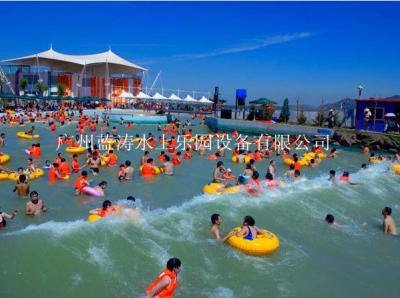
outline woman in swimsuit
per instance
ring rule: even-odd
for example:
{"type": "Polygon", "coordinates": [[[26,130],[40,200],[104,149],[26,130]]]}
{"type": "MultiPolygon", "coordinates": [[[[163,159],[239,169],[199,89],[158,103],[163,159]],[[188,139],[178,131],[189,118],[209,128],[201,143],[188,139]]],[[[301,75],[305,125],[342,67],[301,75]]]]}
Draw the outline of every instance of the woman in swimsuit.
{"type": "Polygon", "coordinates": [[[255,221],[253,217],[251,216],[245,216],[244,220],[243,221],[243,225],[242,229],[238,232],[236,232],[236,236],[248,240],[253,240],[259,235],[265,234],[266,232],[265,230],[257,228],[255,225],[255,221]]]}

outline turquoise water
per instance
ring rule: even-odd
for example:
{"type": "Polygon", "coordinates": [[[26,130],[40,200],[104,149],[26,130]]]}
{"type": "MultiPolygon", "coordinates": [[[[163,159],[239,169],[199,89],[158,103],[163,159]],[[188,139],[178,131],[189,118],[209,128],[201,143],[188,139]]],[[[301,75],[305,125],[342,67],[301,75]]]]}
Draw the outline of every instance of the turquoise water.
{"type": "MultiPolygon", "coordinates": [[[[375,297],[382,295],[388,297],[400,297],[400,286],[397,280],[400,275],[400,239],[383,234],[380,229],[381,219],[380,211],[385,206],[392,206],[394,219],[399,219],[400,177],[388,171],[389,164],[378,164],[361,173],[360,166],[368,158],[356,152],[342,151],[338,158],[324,161],[321,167],[314,169],[304,168],[302,180],[271,190],[265,190],[260,198],[239,194],[213,196],[201,194],[202,188],[211,178],[215,163],[195,154],[193,160],[176,168],[174,177],[158,176],[153,180],[144,180],[136,172],[134,181],[121,183],[116,180],[117,168],[104,168],[99,177],[90,177],[96,182],[107,180],[106,198],[115,202],[132,195],[140,199],[143,214],[138,222],[117,218],[90,224],[85,221],[89,210],[100,206],[102,200],[73,195],[73,179],[50,185],[45,177],[31,182],[31,189],[39,192],[50,211],[37,218],[23,216],[24,201],[12,193],[14,182],[0,181],[2,193],[0,203],[4,211],[19,210],[20,214],[8,224],[7,229],[0,231],[1,279],[0,297],[141,297],[148,283],[156,277],[169,257],[176,256],[182,260],[183,266],[176,297],[375,297]],[[281,247],[274,255],[263,257],[251,257],[234,250],[227,245],[220,245],[209,238],[208,231],[211,213],[220,213],[223,218],[222,229],[224,233],[241,223],[243,216],[252,215],[256,220],[257,226],[266,228],[277,234],[281,241],[281,247]],[[358,186],[330,186],[326,180],[329,169],[350,170],[352,179],[363,184],[358,186]],[[323,222],[326,213],[332,213],[343,227],[335,229],[323,222]]],[[[26,156],[23,152],[31,142],[15,138],[15,132],[21,129],[0,127],[7,135],[6,146],[1,150],[13,157],[7,166],[14,168],[26,164],[26,156]]],[[[40,128],[43,163],[46,158],[53,160],[56,154],[56,134],[73,131],[73,127],[60,128],[53,136],[46,128],[40,128]]],[[[136,168],[142,151],[118,152],[120,160],[130,159],[136,168]]],[[[156,132],[155,126],[137,126],[130,130],[130,134],[156,132]]],[[[243,166],[231,163],[228,155],[223,162],[237,174],[243,166]]],[[[256,163],[261,175],[265,174],[267,161],[256,163]]],[[[287,169],[277,157],[279,175],[287,169]]],[[[197,126],[192,128],[197,133],[208,131],[206,127],[197,126]]]]}

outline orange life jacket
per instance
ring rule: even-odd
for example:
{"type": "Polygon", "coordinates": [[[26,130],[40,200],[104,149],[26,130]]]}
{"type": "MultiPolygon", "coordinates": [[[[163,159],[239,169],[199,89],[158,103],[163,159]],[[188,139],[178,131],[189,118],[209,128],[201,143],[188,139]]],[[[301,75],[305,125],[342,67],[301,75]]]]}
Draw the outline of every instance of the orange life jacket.
{"type": "Polygon", "coordinates": [[[63,176],[69,175],[70,170],[67,162],[62,162],[59,167],[61,176],[65,177],[63,176]]]}
{"type": "Polygon", "coordinates": [[[51,132],[52,131],[55,131],[56,129],[56,125],[53,123],[50,127],[51,132]]]}
{"type": "Polygon", "coordinates": [[[192,156],[191,155],[190,151],[185,151],[184,155],[184,159],[186,160],[190,160],[192,156]]]}
{"type": "Polygon", "coordinates": [[[165,162],[165,154],[161,154],[158,156],[158,160],[161,162],[165,162]]]}
{"type": "Polygon", "coordinates": [[[342,181],[349,181],[349,177],[347,176],[343,176],[343,175],[339,177],[339,180],[342,181]]]}
{"type": "Polygon", "coordinates": [[[75,181],[74,185],[74,189],[78,189],[81,192],[83,192],[83,188],[87,186],[88,186],[88,182],[87,177],[81,176],[75,181]]]}
{"type": "Polygon", "coordinates": [[[262,157],[260,153],[258,152],[257,151],[254,155],[254,159],[257,160],[262,160],[262,157]]]}
{"type": "Polygon", "coordinates": [[[146,292],[147,294],[156,287],[165,276],[167,276],[170,278],[170,282],[168,286],[163,289],[158,293],[156,293],[156,297],[164,298],[168,297],[172,298],[173,297],[173,293],[177,287],[178,286],[178,282],[176,273],[166,268],[160,274],[155,281],[154,281],[147,287],[146,292]]]}
{"type": "Polygon", "coordinates": [[[142,167],[142,168],[141,172],[142,176],[153,176],[155,173],[153,168],[151,164],[147,163],[145,163],[142,167]]]}
{"type": "Polygon", "coordinates": [[[175,165],[179,165],[181,162],[178,156],[179,155],[174,155],[172,159],[172,163],[175,165]]]}
{"type": "Polygon", "coordinates": [[[110,166],[114,166],[117,162],[117,156],[113,153],[109,155],[109,160],[108,165],[110,166]]]}
{"type": "Polygon", "coordinates": [[[56,174],[57,169],[53,167],[49,169],[49,174],[48,179],[50,180],[54,180],[58,179],[57,175],[56,174]]]}
{"type": "Polygon", "coordinates": [[[294,163],[294,169],[297,170],[301,171],[301,165],[299,161],[298,161],[294,163]]]}
{"type": "Polygon", "coordinates": [[[80,166],[78,161],[73,159],[71,161],[72,172],[74,173],[78,173],[79,171],[80,166]]]}

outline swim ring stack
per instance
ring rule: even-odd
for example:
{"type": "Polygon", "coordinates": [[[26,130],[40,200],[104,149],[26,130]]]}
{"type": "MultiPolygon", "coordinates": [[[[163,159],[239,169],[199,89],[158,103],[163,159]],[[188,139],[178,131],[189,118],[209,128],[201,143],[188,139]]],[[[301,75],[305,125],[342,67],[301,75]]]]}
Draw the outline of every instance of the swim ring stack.
{"type": "MultiPolygon", "coordinates": [[[[242,237],[232,236],[227,240],[230,245],[236,249],[241,251],[246,254],[254,256],[262,256],[271,254],[276,251],[279,247],[280,243],[279,238],[271,232],[267,231],[265,235],[258,235],[256,239],[252,240],[247,240],[242,237]]],[[[238,226],[235,230],[238,232],[242,229],[238,226]]]]}

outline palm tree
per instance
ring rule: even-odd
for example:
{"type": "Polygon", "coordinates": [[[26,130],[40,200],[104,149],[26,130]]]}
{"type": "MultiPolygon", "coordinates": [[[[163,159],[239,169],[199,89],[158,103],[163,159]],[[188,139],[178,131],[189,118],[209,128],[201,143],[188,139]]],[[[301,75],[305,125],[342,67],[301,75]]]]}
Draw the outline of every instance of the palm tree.
{"type": "Polygon", "coordinates": [[[48,90],[48,86],[42,82],[39,82],[36,84],[36,88],[39,94],[39,95],[43,95],[44,91],[48,90]]]}
{"type": "Polygon", "coordinates": [[[21,80],[19,82],[19,86],[21,90],[25,93],[26,88],[28,84],[28,80],[25,78],[21,78],[21,80]]]}
{"type": "Polygon", "coordinates": [[[57,86],[57,95],[60,96],[64,96],[65,90],[65,85],[61,83],[58,83],[57,86]]]}

